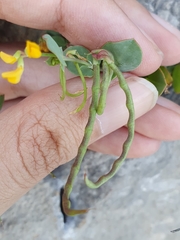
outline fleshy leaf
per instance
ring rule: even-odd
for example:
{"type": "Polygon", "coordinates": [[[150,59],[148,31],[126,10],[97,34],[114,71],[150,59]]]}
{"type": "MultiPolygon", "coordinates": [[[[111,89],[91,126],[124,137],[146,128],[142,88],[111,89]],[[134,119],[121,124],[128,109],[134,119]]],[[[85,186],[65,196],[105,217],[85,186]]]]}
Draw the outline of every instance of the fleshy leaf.
{"type": "Polygon", "coordinates": [[[180,93],[180,64],[177,64],[174,69],[172,74],[173,80],[173,86],[174,90],[176,93],[180,93]]]}
{"type": "Polygon", "coordinates": [[[138,67],[140,65],[142,58],[142,52],[140,47],[137,42],[133,39],[128,39],[130,40],[125,40],[118,42],[109,42],[102,46],[101,49],[104,49],[110,52],[114,57],[115,63],[119,69],[120,71],[124,72],[131,71],[138,67]]]}
{"type": "Polygon", "coordinates": [[[46,42],[48,48],[51,52],[55,54],[56,58],[57,57],[61,64],[64,71],[64,67],[66,67],[66,64],[64,60],[64,57],[62,48],[58,46],[58,45],[55,41],[50,35],[46,34],[42,36],[44,37],[43,38],[46,42]]]}
{"type": "Polygon", "coordinates": [[[0,109],[1,111],[4,101],[4,95],[2,94],[0,94],[0,109]]]}
{"type": "MultiPolygon", "coordinates": [[[[71,53],[74,57],[75,58],[82,60],[87,60],[85,61],[89,62],[87,61],[92,62],[92,57],[89,53],[91,52],[89,50],[81,46],[69,46],[64,52],[64,54],[71,53]]],[[[85,77],[91,77],[93,76],[93,72],[92,69],[87,66],[88,65],[79,64],[80,68],[82,72],[85,77]]],[[[68,61],[66,62],[68,70],[74,74],[78,76],[79,76],[79,74],[76,68],[74,63],[68,61]]]]}
{"type": "Polygon", "coordinates": [[[146,77],[145,78],[149,81],[156,87],[159,94],[160,95],[162,94],[167,87],[167,85],[163,71],[159,68],[159,69],[155,71],[155,72],[151,74],[146,77]]]}

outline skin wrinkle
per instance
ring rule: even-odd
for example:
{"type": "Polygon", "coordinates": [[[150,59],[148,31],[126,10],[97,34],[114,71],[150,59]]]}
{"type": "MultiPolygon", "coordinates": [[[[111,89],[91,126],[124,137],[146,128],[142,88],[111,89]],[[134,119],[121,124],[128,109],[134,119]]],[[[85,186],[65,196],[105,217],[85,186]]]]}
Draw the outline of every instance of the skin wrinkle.
{"type": "Polygon", "coordinates": [[[55,118],[58,122],[57,126],[60,126],[61,130],[61,136],[58,135],[56,130],[49,128],[49,124],[51,127],[51,122],[47,124],[52,118],[52,114],[50,120],[48,116],[48,112],[50,112],[50,108],[45,105],[41,105],[41,107],[36,108],[35,111],[25,113],[25,118],[22,119],[18,129],[19,133],[18,138],[18,151],[24,168],[30,177],[35,181],[40,172],[44,172],[48,173],[53,170],[55,164],[57,166],[62,163],[63,159],[67,159],[70,151],[69,146],[69,142],[74,142],[75,145],[79,144],[81,134],[77,130],[80,124],[82,125],[84,117],[86,110],[84,113],[78,114],[78,121],[72,120],[75,126],[74,126],[69,135],[67,134],[67,130],[65,129],[69,122],[70,121],[66,122],[66,119],[60,119],[58,114],[54,112],[56,116],[55,118]],[[31,160],[27,166],[25,159],[31,160]],[[36,116],[37,108],[40,115],[36,116]],[[59,152],[61,148],[63,151],[59,152]],[[59,157],[57,159],[57,152],[59,157]],[[62,133],[64,128],[64,134],[62,133]],[[66,134],[66,137],[62,136],[66,134]],[[50,156],[48,155],[50,151],[50,156]],[[69,137],[67,140],[68,135],[69,137]],[[63,140],[66,139],[66,141],[63,140]]]}
{"type": "MultiPolygon", "coordinates": [[[[22,180],[20,183],[17,179],[17,178],[14,177],[17,176],[13,174],[13,171],[11,171],[11,168],[9,168],[8,164],[3,164],[5,165],[8,172],[9,173],[8,176],[10,176],[10,177],[13,181],[15,183],[20,187],[23,189],[23,188],[26,189],[27,188],[23,183],[22,185],[22,180]]],[[[8,188],[10,187],[9,185],[8,188]]]]}
{"type": "Polygon", "coordinates": [[[22,154],[20,146],[21,146],[20,141],[21,143],[21,125],[18,126],[17,142],[17,151],[21,160],[23,166],[25,170],[31,178],[32,178],[36,181],[35,177],[33,176],[26,165],[25,160],[24,162],[23,154],[22,154]]]}
{"type": "Polygon", "coordinates": [[[51,138],[55,144],[55,148],[58,153],[58,156],[60,156],[60,150],[59,152],[60,148],[60,147],[56,134],[55,133],[50,131],[47,129],[47,133],[48,132],[50,136],[50,140],[51,138]]]}
{"type": "MultiPolygon", "coordinates": [[[[27,159],[27,158],[23,156],[24,149],[22,147],[22,151],[21,149],[22,143],[25,143],[26,142],[25,137],[29,135],[29,130],[30,132],[33,128],[33,125],[30,125],[23,134],[24,127],[26,126],[26,122],[27,118],[19,125],[19,133],[18,140],[19,138],[18,145],[18,151],[20,155],[22,164],[29,176],[33,178],[36,182],[35,174],[33,172],[33,174],[29,171],[29,167],[27,166],[26,165],[25,159],[27,159]]],[[[35,155],[34,149],[35,149],[36,143],[34,142],[32,142],[32,146],[33,152],[34,154],[31,154],[32,158],[33,159],[35,155]]],[[[35,114],[31,116],[34,116],[37,122],[37,124],[39,124],[39,120],[37,119],[35,114]]],[[[29,153],[29,149],[28,149],[27,153],[28,151],[28,155],[29,153]]],[[[37,170],[37,174],[38,176],[38,172],[37,170]]],[[[34,127],[36,125],[35,123],[34,127]]],[[[29,118],[30,120],[30,117],[29,118]]],[[[35,164],[35,161],[34,162],[35,164]]]]}
{"type": "MultiPolygon", "coordinates": [[[[9,193],[9,190],[8,193],[9,194],[7,197],[5,194],[7,192],[3,191],[4,192],[0,193],[0,196],[2,196],[0,199],[2,205],[6,205],[7,201],[11,200],[13,198],[14,194],[10,194],[9,193]]],[[[10,187],[8,186],[7,186],[8,188],[10,187]]]]}
{"type": "MultiPolygon", "coordinates": [[[[19,148],[21,148],[21,156],[22,162],[24,166],[26,165],[23,159],[25,159],[25,156],[23,156],[24,148],[28,149],[27,153],[28,155],[32,146],[32,151],[31,155],[33,158],[33,165],[34,165],[33,169],[33,173],[29,173],[35,177],[35,175],[39,176],[38,175],[40,170],[39,166],[43,167],[43,172],[44,170],[48,173],[50,172],[49,167],[54,160],[52,160],[49,164],[49,159],[51,159],[51,155],[49,158],[49,146],[54,146],[52,151],[50,151],[50,155],[54,150],[59,157],[59,152],[57,149],[57,139],[56,141],[54,137],[52,139],[53,133],[49,134],[50,130],[47,129],[43,123],[43,119],[42,121],[43,116],[37,119],[36,115],[29,113],[33,116],[29,118],[35,118],[35,122],[28,128],[28,132],[25,128],[25,135],[23,138],[23,133],[21,135],[21,141],[25,143],[25,146],[22,146],[21,142],[19,148]],[[48,144],[45,147],[44,142],[46,140],[48,144]],[[35,174],[34,170],[36,170],[37,174],[35,174]],[[26,139],[24,141],[24,138],[28,138],[26,139]]],[[[25,126],[22,127],[21,131],[23,132],[25,127],[26,127],[26,123],[25,126]]],[[[26,169],[29,167],[28,165],[26,169]]]]}
{"type": "MultiPolygon", "coordinates": [[[[5,187],[1,190],[3,190],[1,194],[0,192],[0,196],[2,196],[0,199],[1,203],[3,200],[3,203],[6,203],[6,200],[11,199],[11,196],[15,195],[11,192],[16,192],[15,191],[15,190],[11,188],[11,185],[7,185],[9,184],[5,181],[2,182],[5,187]],[[10,193],[9,191],[10,189],[11,191],[10,193]],[[8,195],[7,193],[8,192],[8,195]]],[[[4,165],[5,167],[6,170],[6,165],[4,165]]],[[[1,179],[5,179],[7,178],[3,178],[1,179]]],[[[8,169],[7,170],[8,172],[8,169]]]]}
{"type": "MultiPolygon", "coordinates": [[[[19,186],[23,189],[25,189],[28,187],[24,184],[22,184],[22,182],[24,183],[25,181],[18,182],[20,181],[17,179],[17,175],[19,174],[14,174],[14,172],[16,172],[20,173],[21,177],[24,179],[20,171],[21,170],[17,168],[15,164],[14,165],[15,168],[13,169],[10,168],[12,167],[9,167],[8,161],[1,161],[3,165],[4,165],[6,170],[5,173],[7,170],[8,174],[7,174],[13,181],[11,182],[13,182],[19,186]]],[[[4,144],[4,146],[2,147],[4,150],[4,152],[9,151],[9,149],[6,150],[7,141],[6,144],[3,140],[1,144],[5,143],[4,144]]],[[[5,189],[12,189],[10,190],[15,191],[11,188],[11,184],[10,186],[4,182],[3,181],[3,186],[4,184],[7,188],[5,189]]]]}
{"type": "MultiPolygon", "coordinates": [[[[77,98],[75,102],[77,104],[72,105],[72,101],[68,101],[68,99],[70,100],[72,99],[67,98],[66,107],[66,111],[65,116],[68,114],[68,120],[67,122],[66,117],[61,116],[63,117],[60,119],[57,117],[58,124],[62,125],[62,121],[66,122],[65,123],[65,126],[68,126],[66,129],[66,127],[61,129],[61,138],[63,142],[63,139],[68,139],[63,143],[63,147],[64,147],[66,151],[63,151],[67,154],[64,157],[64,159],[67,159],[68,155],[71,151],[71,148],[69,148],[71,142],[72,149],[73,148],[79,146],[79,145],[82,140],[83,133],[81,132],[84,132],[84,128],[86,124],[85,119],[88,119],[89,114],[88,109],[89,104],[86,104],[86,105],[83,110],[77,113],[71,114],[72,111],[81,103],[81,99],[77,98]],[[73,127],[69,128],[69,120],[71,122],[73,127]]],[[[77,91],[76,87],[72,92],[77,91]]],[[[55,102],[54,104],[58,107],[58,104],[55,102]]],[[[96,131],[95,131],[96,133],[98,132],[96,131]]]]}
{"type": "MultiPolygon", "coordinates": [[[[41,149],[44,148],[40,145],[44,142],[40,139],[39,140],[38,128],[41,128],[41,124],[39,123],[37,124],[36,124],[32,127],[32,131],[31,138],[28,142],[31,143],[32,140],[33,144],[33,149],[35,150],[34,157],[34,163],[36,163],[40,168],[40,166],[44,166],[46,171],[47,169],[47,165],[48,165],[45,160],[46,158],[44,151],[41,149]],[[36,152],[37,152],[39,156],[40,154],[41,160],[42,161],[35,160],[35,156],[37,155],[36,152]]],[[[43,135],[42,133],[41,135],[43,135]]]]}
{"type": "MultiPolygon", "coordinates": [[[[72,133],[66,136],[70,139],[69,140],[71,139],[71,134],[75,140],[75,143],[78,143],[78,146],[80,141],[81,143],[82,139],[82,135],[80,134],[78,128],[79,130],[79,123],[78,125],[75,121],[74,123],[75,127],[74,126],[73,131],[70,132],[72,133]]],[[[69,150],[69,153],[71,151],[69,147],[70,146],[67,146],[67,150],[69,150]]],[[[83,124],[84,122],[85,121],[79,121],[83,124]]],[[[81,119],[81,115],[79,115],[79,119],[81,119]]],[[[83,120],[83,116],[82,119],[83,120]]]]}
{"type": "MultiPolygon", "coordinates": [[[[23,180],[22,182],[26,183],[27,184],[25,185],[21,185],[20,187],[25,189],[29,188],[32,184],[32,181],[26,179],[28,178],[25,178],[23,172],[22,174],[22,169],[18,167],[17,166],[16,170],[19,175],[20,175],[23,180]],[[29,183],[29,185],[28,187],[27,183],[29,183]]],[[[26,168],[25,170],[29,173],[30,173],[28,169],[26,168]]],[[[33,177],[36,182],[36,179],[32,176],[32,179],[33,177]]],[[[24,163],[23,168],[25,164],[26,167],[25,162],[25,160],[24,163]]]]}

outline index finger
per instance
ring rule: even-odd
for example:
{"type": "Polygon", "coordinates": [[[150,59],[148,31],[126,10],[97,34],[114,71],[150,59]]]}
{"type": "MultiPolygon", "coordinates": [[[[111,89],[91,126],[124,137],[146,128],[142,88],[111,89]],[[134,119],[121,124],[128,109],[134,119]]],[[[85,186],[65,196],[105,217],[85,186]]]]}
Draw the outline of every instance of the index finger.
{"type": "Polygon", "coordinates": [[[0,17],[14,23],[30,27],[41,29],[52,29],[58,31],[68,39],[73,44],[82,45],[90,49],[100,48],[106,41],[118,41],[133,38],[138,42],[142,49],[143,55],[142,63],[135,72],[137,75],[147,75],[156,70],[162,64],[162,53],[154,43],[146,37],[138,27],[134,24],[114,1],[110,0],[86,0],[88,1],[80,0],[75,1],[69,0],[64,1],[62,0],[54,0],[50,2],[42,0],[38,1],[18,0],[20,1],[15,0],[12,2],[9,0],[0,0],[1,11],[0,12],[0,17]]]}

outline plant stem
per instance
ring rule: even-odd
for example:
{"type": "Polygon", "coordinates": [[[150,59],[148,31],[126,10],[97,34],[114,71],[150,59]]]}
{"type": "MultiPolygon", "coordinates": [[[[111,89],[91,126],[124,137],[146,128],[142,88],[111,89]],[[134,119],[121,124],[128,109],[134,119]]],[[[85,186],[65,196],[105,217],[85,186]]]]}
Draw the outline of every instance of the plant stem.
{"type": "Polygon", "coordinates": [[[87,88],[86,81],[80,68],[78,63],[74,63],[81,79],[83,86],[83,93],[84,95],[83,100],[79,107],[72,112],[72,113],[76,113],[82,110],[82,109],[86,103],[87,99],[87,88]]]}
{"type": "Polygon", "coordinates": [[[65,73],[62,68],[60,63],[60,84],[62,88],[62,93],[61,100],[65,100],[64,99],[66,95],[66,82],[65,73]]]}

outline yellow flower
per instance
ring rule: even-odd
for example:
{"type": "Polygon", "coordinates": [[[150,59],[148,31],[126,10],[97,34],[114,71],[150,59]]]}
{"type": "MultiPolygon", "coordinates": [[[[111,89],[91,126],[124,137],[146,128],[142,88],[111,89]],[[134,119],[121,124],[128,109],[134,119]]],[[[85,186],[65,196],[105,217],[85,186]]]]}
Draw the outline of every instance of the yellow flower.
{"type": "Polygon", "coordinates": [[[16,67],[18,68],[12,71],[2,73],[2,78],[6,79],[7,81],[13,84],[15,84],[19,83],[24,69],[22,66],[18,66],[20,67],[16,67]]]}
{"type": "Polygon", "coordinates": [[[14,64],[17,60],[17,58],[11,55],[5,53],[1,51],[0,54],[0,58],[6,63],[10,64],[14,64]]]}
{"type": "Polygon", "coordinates": [[[35,43],[30,41],[26,41],[26,46],[25,51],[26,55],[30,58],[40,58],[42,53],[41,52],[40,47],[39,45],[35,43]]]}

